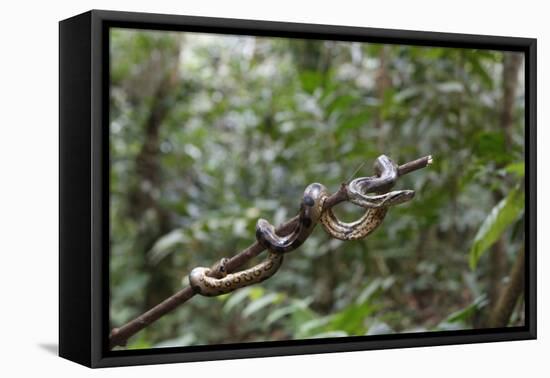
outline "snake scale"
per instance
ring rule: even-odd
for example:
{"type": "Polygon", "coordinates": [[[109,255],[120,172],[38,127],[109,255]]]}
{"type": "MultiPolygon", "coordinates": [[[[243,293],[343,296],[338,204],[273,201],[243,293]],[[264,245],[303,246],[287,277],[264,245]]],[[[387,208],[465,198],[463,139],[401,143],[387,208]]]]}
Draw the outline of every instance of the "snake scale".
{"type": "Polygon", "coordinates": [[[327,188],[323,185],[318,183],[312,183],[305,189],[300,207],[298,222],[295,228],[289,235],[283,236],[278,236],[275,232],[275,227],[264,219],[259,219],[256,226],[256,237],[258,242],[264,247],[277,253],[287,253],[299,247],[309,236],[313,230],[321,216],[324,202],[328,196],[327,188]]]}
{"type": "Polygon", "coordinates": [[[323,205],[329,195],[326,187],[319,183],[310,184],[305,190],[302,199],[297,223],[295,227],[288,235],[280,236],[276,234],[274,226],[264,219],[259,219],[256,226],[256,239],[264,247],[268,249],[269,253],[266,259],[251,268],[233,273],[227,274],[225,267],[228,259],[223,259],[211,268],[201,267],[194,268],[188,276],[189,283],[195,292],[205,296],[215,296],[228,293],[240,288],[260,282],[272,276],[281,266],[283,259],[283,255],[299,247],[311,234],[317,223],[321,223],[325,231],[332,237],[342,240],[356,240],[364,238],[375,230],[381,224],[385,217],[389,207],[411,200],[414,196],[415,192],[411,190],[388,191],[393,187],[398,176],[397,165],[386,156],[382,154],[375,162],[374,167],[376,176],[359,178],[352,181],[346,187],[346,193],[349,201],[367,210],[362,217],[355,221],[348,223],[340,221],[330,208],[323,210],[323,205]],[[374,195],[366,195],[374,190],[378,192],[374,195]]]}
{"type": "Polygon", "coordinates": [[[279,254],[270,252],[265,260],[251,268],[241,271],[235,273],[227,274],[225,266],[228,260],[225,257],[212,268],[198,267],[193,269],[190,273],[188,277],[190,285],[195,292],[204,296],[215,296],[228,293],[240,288],[263,281],[274,275],[281,265],[283,260],[283,254],[279,254]]]}

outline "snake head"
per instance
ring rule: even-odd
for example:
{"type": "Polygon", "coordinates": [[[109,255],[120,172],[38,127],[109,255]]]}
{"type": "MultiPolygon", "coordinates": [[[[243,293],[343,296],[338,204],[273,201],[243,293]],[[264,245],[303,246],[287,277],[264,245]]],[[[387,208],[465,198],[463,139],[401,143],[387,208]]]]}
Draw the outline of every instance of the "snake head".
{"type": "Polygon", "coordinates": [[[414,198],[415,192],[414,190],[400,190],[398,191],[393,191],[386,194],[384,195],[388,197],[384,200],[385,205],[387,206],[391,206],[407,202],[414,198]]]}
{"type": "Polygon", "coordinates": [[[321,214],[323,202],[328,196],[327,188],[323,185],[319,183],[312,183],[306,187],[303,197],[301,205],[301,221],[306,221],[304,225],[307,228],[316,223],[321,214]]]}
{"type": "Polygon", "coordinates": [[[213,265],[210,269],[209,276],[217,278],[222,278],[226,276],[227,275],[226,266],[229,260],[228,258],[222,258],[222,259],[213,265]]]}

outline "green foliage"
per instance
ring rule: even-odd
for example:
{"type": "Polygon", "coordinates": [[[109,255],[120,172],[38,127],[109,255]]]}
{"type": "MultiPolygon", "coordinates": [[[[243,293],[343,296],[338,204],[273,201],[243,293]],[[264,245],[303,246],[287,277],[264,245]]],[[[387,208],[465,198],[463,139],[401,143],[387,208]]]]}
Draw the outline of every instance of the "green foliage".
{"type": "Polygon", "coordinates": [[[469,305],[452,313],[449,315],[435,327],[435,330],[454,330],[467,328],[469,323],[471,323],[473,317],[483,309],[488,303],[488,301],[485,295],[482,295],[478,297],[469,305]]]}
{"type": "MultiPolygon", "coordinates": [[[[415,189],[414,201],[392,208],[380,228],[365,240],[352,242],[331,241],[319,227],[299,249],[287,255],[277,275],[264,282],[214,299],[197,296],[130,339],[127,348],[135,349],[179,345],[191,345],[475,328],[491,307],[486,295],[498,282],[491,281],[489,259],[480,258],[495,240],[503,236],[509,265],[522,241],[522,226],[524,158],[523,83],[519,80],[511,126],[508,130],[501,125],[503,52],[334,41],[297,40],[115,29],[111,33],[110,166],[110,319],[113,327],[122,325],[188,284],[187,275],[195,266],[210,266],[221,258],[234,255],[254,241],[255,223],[260,216],[277,225],[297,213],[302,192],[309,183],[322,182],[333,192],[361,166],[356,176],[371,175],[374,158],[383,153],[401,163],[430,154],[436,158],[432,167],[401,177],[395,189],[415,189]]],[[[364,210],[344,204],[334,209],[344,220],[355,220],[364,210]]],[[[515,324],[521,324],[522,315],[514,314],[515,324]]]]}
{"type": "Polygon", "coordinates": [[[280,302],[282,298],[282,294],[270,293],[255,300],[250,303],[243,309],[242,314],[243,317],[246,318],[254,314],[260,310],[272,304],[280,302]]]}
{"type": "Polygon", "coordinates": [[[524,177],[525,167],[525,166],[524,162],[521,162],[517,163],[512,163],[505,167],[504,170],[505,172],[514,174],[519,177],[522,178],[524,177]]]}
{"type": "Polygon", "coordinates": [[[525,203],[525,198],[523,190],[515,188],[492,209],[480,227],[474,239],[470,252],[469,262],[471,269],[475,269],[480,258],[484,252],[500,238],[510,225],[514,223],[523,212],[525,203]]]}

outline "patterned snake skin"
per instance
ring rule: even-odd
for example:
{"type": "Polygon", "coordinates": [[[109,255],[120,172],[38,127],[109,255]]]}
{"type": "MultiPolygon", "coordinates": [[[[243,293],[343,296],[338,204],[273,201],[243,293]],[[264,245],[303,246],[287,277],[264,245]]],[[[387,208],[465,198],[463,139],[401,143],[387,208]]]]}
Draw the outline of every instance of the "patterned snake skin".
{"type": "Polygon", "coordinates": [[[294,230],[288,236],[278,236],[275,232],[275,227],[264,219],[259,219],[256,226],[256,237],[258,242],[266,248],[276,253],[287,253],[297,248],[309,237],[317,223],[322,213],[324,201],[328,198],[328,192],[323,184],[313,183],[305,189],[300,208],[298,223],[294,230]]]}
{"type": "Polygon", "coordinates": [[[375,195],[365,195],[375,187],[381,192],[389,190],[394,184],[398,176],[397,165],[386,156],[382,155],[375,161],[374,168],[377,176],[371,177],[364,177],[353,180],[347,187],[347,193],[349,201],[359,206],[368,209],[361,218],[353,222],[348,223],[340,221],[334,214],[332,209],[326,209],[321,216],[320,221],[327,233],[333,237],[342,240],[356,240],[364,238],[374,231],[383,221],[389,207],[395,205],[409,201],[414,197],[415,192],[411,190],[392,191],[388,193],[375,195]]]}
{"type": "Polygon", "coordinates": [[[225,294],[246,286],[261,282],[275,274],[281,265],[283,260],[283,254],[270,252],[265,260],[251,268],[238,272],[227,274],[225,267],[228,259],[224,258],[212,268],[200,267],[194,268],[188,276],[189,284],[196,293],[205,296],[215,296],[225,294]]]}

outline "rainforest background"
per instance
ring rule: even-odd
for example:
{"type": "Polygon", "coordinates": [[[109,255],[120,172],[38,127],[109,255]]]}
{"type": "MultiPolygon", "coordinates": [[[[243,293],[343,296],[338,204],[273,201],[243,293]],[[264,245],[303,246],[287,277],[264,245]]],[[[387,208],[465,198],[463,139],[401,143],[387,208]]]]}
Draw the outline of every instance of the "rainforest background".
{"type": "MultiPolygon", "coordinates": [[[[463,329],[523,325],[524,317],[523,278],[524,270],[524,63],[522,54],[483,50],[135,30],[110,29],[110,318],[112,328],[127,322],[187,285],[186,275],[194,266],[209,266],[220,258],[234,255],[254,241],[255,224],[259,216],[277,224],[296,214],[303,189],[311,182],[321,182],[333,192],[363,164],[356,176],[371,176],[373,160],[383,152],[400,164],[431,153],[435,161],[431,167],[400,177],[395,189],[415,189],[414,201],[392,208],[378,231],[362,241],[344,242],[330,239],[319,227],[302,247],[288,255],[278,274],[264,282],[215,299],[197,296],[131,338],[126,349],[463,329]]],[[[349,222],[363,212],[350,205],[336,208],[338,215],[349,222]]]]}

